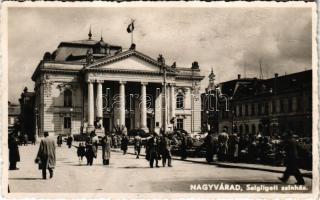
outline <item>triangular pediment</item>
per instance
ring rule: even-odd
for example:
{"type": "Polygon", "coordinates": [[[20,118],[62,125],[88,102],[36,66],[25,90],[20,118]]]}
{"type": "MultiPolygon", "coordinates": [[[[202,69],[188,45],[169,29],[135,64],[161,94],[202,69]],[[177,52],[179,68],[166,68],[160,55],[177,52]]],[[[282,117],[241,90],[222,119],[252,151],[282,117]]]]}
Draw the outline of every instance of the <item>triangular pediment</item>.
{"type": "Polygon", "coordinates": [[[110,70],[130,71],[134,71],[155,72],[160,72],[160,68],[155,60],[141,53],[134,51],[130,51],[128,52],[124,52],[112,57],[97,61],[89,66],[88,65],[88,69],[110,70]]]}

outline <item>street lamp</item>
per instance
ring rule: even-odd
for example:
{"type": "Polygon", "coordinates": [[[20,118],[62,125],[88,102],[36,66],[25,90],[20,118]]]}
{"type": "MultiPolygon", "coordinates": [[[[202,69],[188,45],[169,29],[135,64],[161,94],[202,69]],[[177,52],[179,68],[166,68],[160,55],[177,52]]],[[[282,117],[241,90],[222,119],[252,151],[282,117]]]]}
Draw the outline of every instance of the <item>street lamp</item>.
{"type": "Polygon", "coordinates": [[[72,116],[73,108],[70,108],[70,134],[72,137],[72,116]]]}
{"type": "Polygon", "coordinates": [[[166,78],[167,74],[167,70],[165,66],[165,60],[161,54],[160,54],[158,58],[158,63],[160,66],[161,71],[163,75],[164,94],[164,115],[163,130],[165,134],[167,130],[167,100],[166,91],[166,87],[167,81],[166,83],[167,76],[166,78]]]}
{"type": "Polygon", "coordinates": [[[38,117],[39,113],[37,112],[39,112],[37,107],[36,106],[34,110],[35,116],[35,130],[34,141],[37,142],[39,133],[39,128],[38,125],[39,127],[38,121],[38,117]]]}

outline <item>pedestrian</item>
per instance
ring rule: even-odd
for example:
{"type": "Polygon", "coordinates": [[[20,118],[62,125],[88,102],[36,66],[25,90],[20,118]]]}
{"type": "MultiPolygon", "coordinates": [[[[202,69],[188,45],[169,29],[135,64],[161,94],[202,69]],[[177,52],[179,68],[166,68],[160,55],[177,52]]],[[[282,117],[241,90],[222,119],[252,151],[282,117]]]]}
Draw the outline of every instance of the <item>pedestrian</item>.
{"type": "Polygon", "coordinates": [[[24,144],[24,146],[27,146],[28,144],[28,135],[26,134],[24,134],[24,140],[23,138],[24,144]]]}
{"type": "Polygon", "coordinates": [[[229,161],[236,162],[238,161],[239,149],[239,138],[236,132],[232,133],[231,132],[229,136],[228,137],[228,155],[229,161]]]}
{"type": "Polygon", "coordinates": [[[95,134],[95,131],[92,131],[91,136],[92,143],[95,147],[97,151],[98,150],[99,140],[98,136],[95,134]]]}
{"type": "Polygon", "coordinates": [[[121,150],[123,151],[123,155],[125,155],[127,153],[128,143],[129,142],[128,137],[124,134],[123,133],[121,140],[121,150]]]}
{"type": "Polygon", "coordinates": [[[221,132],[218,136],[219,149],[218,150],[218,160],[221,161],[225,161],[226,159],[227,154],[228,150],[228,134],[226,129],[224,129],[223,132],[221,132]]]}
{"type": "Polygon", "coordinates": [[[212,131],[209,131],[208,134],[205,139],[204,143],[206,150],[206,161],[210,163],[211,162],[213,162],[214,151],[215,147],[214,139],[214,135],[212,131]]]}
{"type": "Polygon", "coordinates": [[[160,144],[159,138],[156,132],[154,132],[152,137],[147,141],[147,147],[148,151],[147,155],[149,156],[149,162],[150,168],[153,168],[154,161],[155,161],[157,169],[159,167],[158,162],[159,157],[160,159],[159,150],[159,142],[160,144]]]}
{"type": "Polygon", "coordinates": [[[106,134],[102,139],[101,141],[102,149],[102,155],[103,165],[109,165],[110,162],[111,152],[112,141],[110,136],[106,134]]]}
{"type": "Polygon", "coordinates": [[[185,135],[183,134],[185,133],[181,133],[181,137],[180,135],[181,139],[180,149],[181,155],[181,159],[184,160],[187,158],[187,139],[185,135]]]}
{"type": "Polygon", "coordinates": [[[295,176],[295,177],[297,181],[296,185],[304,185],[305,183],[304,179],[303,178],[299,169],[299,164],[298,166],[299,161],[298,152],[298,146],[297,142],[293,136],[292,132],[290,132],[285,136],[284,143],[284,149],[286,154],[285,161],[286,170],[284,172],[282,177],[279,177],[279,180],[283,182],[285,184],[291,175],[295,176]]]}
{"type": "Polygon", "coordinates": [[[83,160],[83,158],[85,155],[85,145],[84,147],[83,143],[80,142],[77,150],[77,155],[79,159],[79,165],[81,165],[83,160]]]}
{"type": "Polygon", "coordinates": [[[37,136],[33,135],[31,141],[33,146],[34,145],[36,144],[36,137],[37,136]]]}
{"type": "Polygon", "coordinates": [[[142,140],[139,134],[139,133],[135,136],[134,141],[134,147],[135,151],[136,159],[139,159],[141,148],[142,144],[142,140]]]}
{"type": "Polygon", "coordinates": [[[48,169],[50,174],[50,178],[54,177],[53,176],[53,170],[55,166],[56,162],[56,148],[54,139],[50,138],[48,132],[44,132],[44,139],[41,140],[36,160],[37,164],[39,162],[41,163],[42,175],[43,179],[46,179],[46,170],[48,169]]]}
{"type": "Polygon", "coordinates": [[[171,141],[168,136],[169,135],[163,134],[160,141],[160,147],[162,159],[162,164],[164,168],[166,164],[167,159],[168,161],[168,167],[172,167],[171,162],[171,156],[172,158],[171,151],[171,141]]]}
{"type": "Polygon", "coordinates": [[[16,163],[20,161],[19,146],[18,147],[19,143],[18,138],[16,137],[14,133],[10,133],[8,139],[9,157],[9,170],[16,170],[20,169],[16,167],[16,163]]]}
{"type": "Polygon", "coordinates": [[[91,165],[89,166],[93,165],[93,159],[97,157],[95,146],[93,145],[91,141],[88,141],[86,144],[86,148],[85,153],[87,161],[87,165],[91,165]]]}
{"type": "Polygon", "coordinates": [[[61,134],[59,134],[57,138],[57,143],[58,147],[61,147],[63,141],[62,138],[61,134]]]}
{"type": "Polygon", "coordinates": [[[68,148],[71,148],[73,139],[71,135],[69,135],[67,139],[67,142],[68,148]]]}

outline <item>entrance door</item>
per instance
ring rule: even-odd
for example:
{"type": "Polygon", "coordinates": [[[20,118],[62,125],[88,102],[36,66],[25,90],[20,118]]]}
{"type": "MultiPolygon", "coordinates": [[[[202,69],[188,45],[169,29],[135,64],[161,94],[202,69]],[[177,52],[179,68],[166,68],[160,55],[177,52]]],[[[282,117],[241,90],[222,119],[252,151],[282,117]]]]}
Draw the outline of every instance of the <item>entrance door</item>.
{"type": "Polygon", "coordinates": [[[103,119],[103,126],[105,130],[106,131],[110,131],[110,118],[108,117],[104,118],[103,119]]]}
{"type": "Polygon", "coordinates": [[[149,118],[148,116],[147,121],[147,126],[150,131],[154,131],[154,127],[155,129],[154,124],[154,119],[153,118],[149,118]]]}

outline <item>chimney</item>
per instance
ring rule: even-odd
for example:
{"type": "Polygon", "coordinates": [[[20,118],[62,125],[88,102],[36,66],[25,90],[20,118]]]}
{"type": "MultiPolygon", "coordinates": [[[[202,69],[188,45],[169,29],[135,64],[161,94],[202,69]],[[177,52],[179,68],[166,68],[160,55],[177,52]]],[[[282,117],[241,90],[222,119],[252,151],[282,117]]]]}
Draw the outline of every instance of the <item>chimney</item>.
{"type": "Polygon", "coordinates": [[[276,78],[278,78],[278,73],[275,73],[274,76],[276,78]]]}
{"type": "Polygon", "coordinates": [[[238,80],[242,79],[241,78],[241,75],[239,73],[238,75],[238,80]]]}

